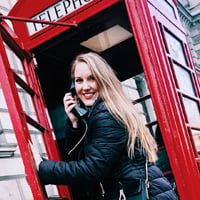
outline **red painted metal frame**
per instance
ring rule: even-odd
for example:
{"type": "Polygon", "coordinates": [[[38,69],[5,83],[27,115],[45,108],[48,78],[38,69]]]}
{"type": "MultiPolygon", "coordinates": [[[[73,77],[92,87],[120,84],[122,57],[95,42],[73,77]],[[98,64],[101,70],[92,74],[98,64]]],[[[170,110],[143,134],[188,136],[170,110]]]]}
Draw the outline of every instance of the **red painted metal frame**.
{"type": "MultiPolygon", "coordinates": [[[[28,144],[31,140],[30,135],[27,124],[27,121],[31,122],[37,129],[38,125],[43,128],[38,130],[43,130],[42,134],[47,152],[48,158],[55,160],[60,160],[60,159],[56,144],[53,138],[52,131],[46,113],[46,107],[44,103],[40,88],[34,71],[34,67],[32,59],[31,54],[24,49],[23,44],[17,36],[13,33],[5,22],[1,22],[0,25],[0,75],[1,73],[0,79],[1,85],[7,104],[8,109],[11,119],[20,150],[23,161],[28,182],[32,191],[34,199],[41,200],[46,199],[45,195],[41,186],[36,170],[33,156],[28,144]],[[18,83],[24,87],[26,87],[29,94],[31,94],[37,115],[38,121],[36,125],[30,117],[24,113],[18,94],[15,82],[17,79],[18,83]],[[6,54],[5,47],[2,41],[6,41],[7,44],[22,60],[28,84],[25,86],[26,83],[21,80],[19,82],[20,77],[17,77],[15,73],[11,68],[6,54]],[[32,89],[28,89],[29,87],[32,89]]],[[[59,193],[62,197],[66,197],[70,200],[71,199],[69,191],[66,186],[59,186],[58,189],[59,193]]]]}
{"type": "Polygon", "coordinates": [[[9,67],[10,69],[9,63],[6,57],[5,46],[4,48],[2,37],[0,39],[0,52],[1,50],[0,59],[0,71],[1,77],[0,75],[1,86],[4,93],[5,98],[8,105],[8,110],[10,114],[16,136],[20,150],[22,153],[22,157],[24,164],[25,170],[27,175],[27,179],[29,183],[31,188],[34,191],[38,191],[33,194],[33,195],[35,199],[45,199],[42,189],[40,186],[39,181],[37,175],[34,170],[34,162],[32,158],[30,149],[28,147],[28,140],[30,140],[31,139],[24,136],[29,134],[21,134],[29,131],[26,125],[26,120],[24,116],[20,113],[23,113],[19,98],[16,94],[16,89],[14,77],[12,76],[12,72],[10,72],[9,67]]]}
{"type": "MultiPolygon", "coordinates": [[[[184,65],[177,61],[172,58],[171,57],[169,53],[169,49],[167,44],[164,32],[164,29],[168,29],[160,22],[159,22],[161,25],[161,32],[163,39],[165,42],[165,46],[167,50],[167,56],[170,60],[171,69],[175,75],[174,67],[173,66],[173,62],[177,64],[186,70],[190,73],[191,79],[193,84],[196,97],[187,95],[181,91],[178,85],[178,82],[175,76],[174,78],[177,86],[176,90],[179,96],[182,106],[182,108],[186,122],[187,129],[188,128],[193,128],[198,130],[200,128],[196,127],[190,127],[189,122],[185,108],[183,101],[183,96],[187,97],[197,102],[199,102],[198,103],[200,107],[200,101],[199,96],[200,98],[199,82],[198,78],[193,61],[191,55],[191,51],[189,50],[189,46],[185,33],[182,33],[181,29],[179,29],[179,27],[169,29],[167,31],[179,40],[181,41],[184,52],[186,56],[186,61],[187,65],[184,65]]],[[[191,133],[189,131],[190,138],[188,141],[190,140],[193,145],[193,150],[196,154],[197,160],[200,159],[198,156],[197,151],[195,147],[193,137],[191,133]]],[[[164,23],[165,20],[159,15],[157,18],[164,23]]],[[[154,20],[156,25],[158,22],[158,20],[154,20]]],[[[156,26],[157,28],[157,32],[159,32],[159,28],[156,26]]],[[[166,64],[167,62],[167,57],[166,59],[166,64]]],[[[164,52],[164,47],[163,50],[164,52]]],[[[153,0],[149,0],[151,1],[153,0]]]]}
{"type": "MultiPolygon", "coordinates": [[[[164,47],[161,42],[162,40],[160,35],[160,46],[157,48],[162,50],[166,64],[163,70],[163,72],[166,66],[166,72],[169,76],[169,83],[172,84],[173,90],[174,102],[171,98],[171,103],[174,108],[174,112],[179,112],[180,120],[180,124],[177,123],[179,129],[175,134],[174,139],[177,139],[176,144],[179,144],[179,148],[177,148],[177,154],[176,158],[179,162],[180,167],[180,171],[178,169],[179,165],[174,165],[175,161],[171,164],[176,167],[177,171],[175,174],[176,179],[178,188],[181,195],[181,199],[198,199],[198,195],[199,191],[197,191],[200,185],[200,177],[199,170],[195,161],[194,146],[192,145],[191,138],[188,133],[188,124],[184,122],[184,118],[183,114],[180,110],[184,110],[183,104],[178,103],[179,101],[178,94],[178,90],[176,95],[176,89],[173,83],[173,78],[170,72],[170,67],[168,64],[168,59],[165,53],[164,47]],[[177,172],[179,171],[179,175],[177,172]]],[[[167,26],[171,33],[175,34],[177,38],[183,41],[188,47],[189,45],[187,41],[186,34],[182,30],[182,28],[173,24],[170,25],[165,18],[165,19],[159,14],[152,14],[154,20],[154,24],[158,34],[160,31],[158,25],[158,21],[163,24],[163,23],[167,26]]],[[[192,65],[194,75],[197,76],[194,65],[192,65]]],[[[191,71],[188,67],[187,70],[191,71]]],[[[159,33],[157,37],[159,38],[159,33]]],[[[195,83],[194,87],[197,85],[195,83]]],[[[173,119],[177,120],[178,118],[173,119]]],[[[181,100],[181,95],[180,98],[181,100]]]]}
{"type": "MultiPolygon", "coordinates": [[[[31,87],[33,88],[37,95],[34,95],[33,100],[35,107],[35,109],[37,113],[38,119],[40,123],[41,124],[45,126],[45,130],[42,135],[43,136],[43,140],[45,144],[47,151],[47,155],[48,155],[50,159],[58,161],[60,160],[60,155],[58,151],[56,142],[54,141],[53,134],[52,130],[53,130],[49,123],[49,120],[46,113],[47,109],[41,90],[40,85],[38,81],[39,80],[36,75],[34,71],[34,64],[32,59],[30,63],[25,62],[27,61],[25,59],[24,64],[25,70],[29,71],[30,75],[30,76],[27,77],[30,82],[31,87]]],[[[66,186],[57,186],[59,193],[62,197],[68,197],[69,200],[71,199],[69,190],[68,189],[66,186]]]]}
{"type": "MultiPolygon", "coordinates": [[[[157,24],[156,16],[153,15],[157,12],[154,8],[150,10],[146,0],[136,1],[130,0],[126,0],[127,9],[140,56],[144,71],[146,77],[153,102],[155,106],[155,109],[162,134],[165,144],[169,159],[175,179],[180,197],[181,200],[189,200],[187,199],[195,200],[199,199],[200,193],[199,187],[200,187],[199,171],[195,160],[193,150],[188,136],[187,129],[181,109],[173,80],[169,72],[169,67],[164,47],[161,43],[162,39],[159,33],[159,29],[156,24],[157,24]]],[[[167,26],[171,29],[176,24],[169,22],[167,26]]],[[[185,35],[184,34],[179,31],[179,34],[185,35]]]]}
{"type": "Polygon", "coordinates": [[[57,22],[49,21],[41,20],[31,19],[20,17],[9,16],[5,16],[0,14],[0,20],[7,19],[13,21],[11,20],[15,21],[28,22],[30,22],[39,23],[53,25],[72,27],[76,27],[79,26],[75,23],[57,22]]]}
{"type": "MultiPolygon", "coordinates": [[[[30,50],[36,47],[54,37],[62,33],[67,30],[69,30],[69,27],[65,27],[51,26],[51,25],[47,27],[35,34],[31,36],[29,36],[25,23],[17,22],[13,22],[13,26],[16,33],[18,35],[23,39],[24,44],[26,48],[30,50]]],[[[69,21],[78,24],[90,17],[107,8],[116,3],[122,1],[120,0],[95,0],[93,1],[64,17],[60,20],[57,22],[67,22],[69,21]]],[[[16,6],[12,9],[9,15],[14,16],[18,16],[30,18],[41,11],[45,9],[54,3],[58,1],[56,0],[51,0],[45,1],[45,4],[38,0],[36,2],[31,0],[27,0],[27,1],[22,0],[18,2],[17,2],[16,6]]]]}

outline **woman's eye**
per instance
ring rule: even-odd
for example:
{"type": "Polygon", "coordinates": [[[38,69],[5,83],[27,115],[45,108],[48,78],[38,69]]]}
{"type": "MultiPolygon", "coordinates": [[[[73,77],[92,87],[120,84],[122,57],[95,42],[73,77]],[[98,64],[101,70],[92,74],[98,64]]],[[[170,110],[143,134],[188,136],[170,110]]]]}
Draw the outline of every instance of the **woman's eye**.
{"type": "Polygon", "coordinates": [[[92,80],[95,80],[94,76],[90,76],[91,81],[92,80]]]}
{"type": "Polygon", "coordinates": [[[83,80],[81,79],[76,79],[75,82],[81,82],[83,80]]]}

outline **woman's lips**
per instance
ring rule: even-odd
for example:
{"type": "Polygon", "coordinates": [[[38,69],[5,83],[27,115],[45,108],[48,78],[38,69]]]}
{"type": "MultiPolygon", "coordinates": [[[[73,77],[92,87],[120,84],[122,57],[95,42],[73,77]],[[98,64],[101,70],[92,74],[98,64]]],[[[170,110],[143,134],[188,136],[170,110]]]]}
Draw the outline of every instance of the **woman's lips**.
{"type": "Polygon", "coordinates": [[[85,99],[89,100],[90,99],[94,96],[95,93],[86,93],[82,95],[86,98],[85,99]]]}

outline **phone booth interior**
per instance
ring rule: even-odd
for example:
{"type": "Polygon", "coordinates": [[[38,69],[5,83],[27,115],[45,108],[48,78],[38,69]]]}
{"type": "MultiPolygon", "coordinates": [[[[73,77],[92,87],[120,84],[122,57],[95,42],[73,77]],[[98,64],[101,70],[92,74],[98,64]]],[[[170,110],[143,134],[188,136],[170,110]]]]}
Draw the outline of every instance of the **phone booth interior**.
{"type": "Polygon", "coordinates": [[[161,134],[146,80],[139,55],[132,32],[126,9],[125,4],[119,3],[101,12],[78,25],[78,28],[74,28],[67,31],[34,49],[33,50],[38,63],[38,67],[36,71],[38,75],[50,115],[51,119],[58,143],[60,146],[62,155],[65,156],[65,153],[61,146],[65,133],[65,126],[66,116],[63,105],[63,97],[65,93],[69,91],[70,81],[70,67],[71,63],[77,54],[94,50],[99,53],[106,59],[116,72],[121,82],[126,93],[131,99],[142,116],[144,122],[149,128],[151,132],[157,140],[159,147],[159,151],[158,153],[159,159],[157,163],[161,168],[166,176],[171,182],[175,186],[174,178],[171,169],[161,134]]]}

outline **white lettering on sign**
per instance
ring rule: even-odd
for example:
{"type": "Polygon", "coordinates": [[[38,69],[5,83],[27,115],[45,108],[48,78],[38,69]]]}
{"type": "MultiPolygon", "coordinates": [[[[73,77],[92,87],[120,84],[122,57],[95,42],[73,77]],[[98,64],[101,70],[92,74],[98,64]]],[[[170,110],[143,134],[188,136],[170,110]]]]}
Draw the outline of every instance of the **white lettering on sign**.
{"type": "MultiPolygon", "coordinates": [[[[54,21],[54,22],[73,12],[83,6],[94,0],[62,0],[54,4],[48,8],[39,13],[30,19],[42,20],[49,21],[54,21]]],[[[47,26],[49,25],[46,25],[48,24],[27,22],[26,24],[28,29],[29,35],[33,35],[47,26]]]]}

